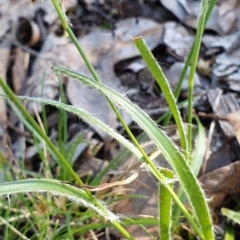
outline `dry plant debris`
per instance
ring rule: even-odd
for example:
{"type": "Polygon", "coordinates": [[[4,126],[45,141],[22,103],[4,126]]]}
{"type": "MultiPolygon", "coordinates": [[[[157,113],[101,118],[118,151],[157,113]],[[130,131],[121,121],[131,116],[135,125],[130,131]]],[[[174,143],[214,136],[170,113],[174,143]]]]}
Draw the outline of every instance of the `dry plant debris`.
{"type": "Polygon", "coordinates": [[[226,196],[228,194],[240,193],[240,183],[239,179],[240,169],[240,162],[238,161],[237,161],[226,166],[215,170],[209,173],[202,175],[199,179],[205,191],[205,192],[209,198],[210,205],[213,209],[219,207],[226,196]]]}

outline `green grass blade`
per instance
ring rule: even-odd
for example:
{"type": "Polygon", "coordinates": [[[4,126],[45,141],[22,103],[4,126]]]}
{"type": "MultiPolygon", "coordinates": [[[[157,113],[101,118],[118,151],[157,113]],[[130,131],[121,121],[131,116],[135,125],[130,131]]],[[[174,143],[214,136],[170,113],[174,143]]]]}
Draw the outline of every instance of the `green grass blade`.
{"type": "MultiPolygon", "coordinates": [[[[58,144],[61,154],[65,157],[66,157],[66,153],[65,155],[66,150],[65,148],[67,140],[67,112],[63,111],[60,111],[58,115],[58,120],[59,118],[58,125],[58,144]]],[[[61,102],[67,103],[67,99],[65,95],[64,89],[63,88],[63,84],[61,81],[60,77],[57,75],[59,86],[59,92],[61,100],[61,102]]]]}
{"type": "Polygon", "coordinates": [[[18,235],[20,239],[29,240],[31,240],[25,236],[14,227],[7,221],[3,218],[0,216],[0,223],[2,222],[4,224],[10,229],[17,235],[18,235]]]}
{"type": "Polygon", "coordinates": [[[172,113],[174,117],[180,137],[181,146],[185,153],[187,153],[188,148],[187,147],[187,139],[182,119],[176,103],[176,100],[172,92],[170,85],[163,72],[150,50],[141,36],[133,39],[134,44],[135,44],[143,58],[149,70],[161,89],[172,113]]]}
{"type": "Polygon", "coordinates": [[[119,134],[113,129],[93,116],[89,113],[83,110],[70,105],[68,105],[64,103],[48,99],[36,98],[32,97],[28,97],[22,96],[24,97],[19,97],[19,99],[25,99],[30,101],[37,102],[43,104],[47,104],[60,109],[60,110],[64,110],[78,116],[82,119],[90,124],[94,125],[98,127],[105,132],[111,136],[124,146],[129,150],[135,155],[137,159],[141,160],[142,156],[142,155],[139,151],[134,145],[121,135],[119,134]]]}
{"type": "MultiPolygon", "coordinates": [[[[25,97],[19,97],[19,99],[25,99],[43,104],[48,104],[52,106],[56,107],[62,110],[65,110],[72,113],[77,115],[84,120],[89,123],[99,127],[102,130],[110,135],[118,141],[129,150],[140,160],[143,156],[141,152],[139,151],[137,147],[136,147],[125,138],[114,130],[96,118],[92,116],[87,112],[70,105],[66,105],[66,104],[48,99],[36,98],[31,97],[27,97],[23,96],[25,97]]],[[[158,179],[158,172],[157,168],[153,165],[155,168],[153,173],[158,179]]],[[[149,163],[152,164],[152,162],[149,163]]]]}
{"type": "Polygon", "coordinates": [[[202,0],[200,10],[198,21],[198,25],[197,30],[196,37],[193,50],[193,54],[191,62],[191,67],[189,75],[188,84],[188,138],[189,154],[191,154],[192,148],[192,110],[193,94],[194,78],[196,70],[201,42],[202,36],[206,22],[205,20],[208,7],[208,0],[202,0]]]}
{"type": "Polygon", "coordinates": [[[234,227],[232,226],[227,226],[225,230],[225,233],[224,240],[235,240],[234,227]]]}
{"type": "MultiPolygon", "coordinates": [[[[159,233],[160,239],[168,240],[172,239],[171,232],[171,225],[172,227],[171,220],[171,213],[172,199],[169,193],[166,188],[163,184],[159,183],[159,205],[158,209],[159,213],[159,233]]],[[[165,169],[161,171],[167,178],[172,179],[174,178],[174,176],[173,172],[167,169],[165,169]]],[[[170,187],[174,186],[173,185],[171,182],[170,187]]]]}
{"type": "MultiPolygon", "coordinates": [[[[192,45],[186,61],[183,69],[180,75],[178,83],[174,92],[174,95],[177,100],[179,96],[181,91],[181,87],[185,76],[187,72],[189,66],[191,62],[195,41],[194,41],[192,45]]],[[[211,3],[210,1],[208,9],[207,11],[205,20],[204,25],[204,29],[215,5],[216,1],[217,0],[211,0],[211,3]]],[[[171,118],[171,114],[169,114],[166,118],[163,125],[168,125],[171,118]]]]}
{"type": "MultiPolygon", "coordinates": [[[[204,129],[203,129],[201,123],[200,126],[198,121],[198,138],[197,142],[201,143],[201,144],[196,144],[196,148],[193,153],[192,158],[192,166],[193,172],[197,175],[199,171],[200,166],[204,158],[200,156],[205,153],[205,144],[202,144],[202,142],[206,142],[204,129]],[[195,156],[199,156],[196,159],[195,156]]],[[[179,96],[181,91],[181,86],[190,64],[193,54],[193,52],[195,41],[194,42],[189,53],[183,69],[180,75],[178,83],[176,88],[174,92],[174,96],[175,96],[177,100],[179,96]]],[[[204,29],[205,27],[214,7],[216,2],[216,0],[211,0],[207,11],[205,20],[204,25],[204,29]]],[[[180,210],[178,206],[174,205],[173,210],[173,218],[176,219],[179,217],[180,210]]],[[[178,194],[182,202],[186,202],[186,197],[182,190],[182,188],[180,188],[178,194]]],[[[163,125],[168,125],[169,122],[171,118],[171,114],[169,114],[166,118],[163,125]]]]}
{"type": "Polygon", "coordinates": [[[72,41],[76,47],[81,56],[86,64],[93,77],[97,82],[101,82],[101,81],[92,65],[88,59],[86,55],[80,45],[78,40],[71,29],[69,25],[69,21],[66,15],[65,10],[63,4],[64,4],[62,1],[58,0],[51,0],[54,7],[58,15],[62,25],[64,29],[68,34],[72,41]]]}
{"type": "Polygon", "coordinates": [[[121,163],[127,159],[131,154],[132,153],[125,148],[121,150],[120,151],[115,158],[110,161],[107,166],[98,173],[96,175],[92,181],[91,180],[90,185],[96,185],[100,184],[103,178],[108,172],[109,170],[113,169],[117,169],[117,167],[121,165],[121,163]]]}
{"type": "MultiPolygon", "coordinates": [[[[158,222],[159,221],[155,218],[145,218],[133,219],[127,218],[124,220],[122,220],[123,225],[126,226],[141,225],[139,224],[146,225],[156,225],[158,222]]],[[[75,230],[75,232],[79,232],[84,233],[90,230],[97,229],[101,229],[112,226],[108,223],[105,224],[101,223],[93,223],[89,224],[86,224],[78,229],[75,230]]]]}
{"type": "Polygon", "coordinates": [[[29,131],[30,132],[39,140],[37,141],[42,141],[42,138],[34,128],[26,119],[21,113],[19,110],[12,101],[8,98],[7,101],[8,104],[14,113],[17,117],[29,131]]]}
{"type": "MultiPolygon", "coordinates": [[[[192,161],[191,166],[193,173],[197,176],[199,172],[203,162],[206,148],[206,136],[205,131],[201,123],[197,117],[196,119],[198,126],[198,131],[195,144],[195,148],[192,155],[192,161]]],[[[173,211],[172,215],[173,219],[178,219],[181,209],[175,204],[173,208],[173,211]]],[[[180,188],[178,190],[178,194],[177,194],[181,200],[181,202],[185,203],[186,201],[186,196],[182,189],[181,185],[180,188]]]]}
{"type": "Polygon", "coordinates": [[[115,103],[118,107],[123,109],[130,114],[133,119],[149,136],[153,140],[156,145],[162,152],[173,168],[179,179],[189,199],[202,230],[202,234],[209,240],[214,239],[211,219],[206,201],[202,190],[199,184],[185,158],[181,153],[179,149],[163,131],[159,129],[155,122],[149,118],[147,114],[137,106],[135,105],[129,100],[122,95],[115,91],[101,84],[81,75],[69,70],[57,67],[53,67],[54,70],[67,75],[71,77],[81,81],[87,85],[101,92],[115,103]]]}
{"type": "Polygon", "coordinates": [[[198,117],[196,117],[196,119],[198,127],[198,131],[195,144],[195,148],[192,155],[192,160],[191,167],[195,175],[197,176],[201,168],[203,162],[206,149],[207,144],[205,131],[198,117]]]}
{"type": "Polygon", "coordinates": [[[110,221],[114,221],[118,220],[117,216],[116,216],[106,208],[105,208],[101,202],[98,203],[103,207],[101,209],[96,205],[97,199],[90,198],[85,191],[78,188],[61,182],[56,180],[42,179],[30,179],[26,180],[23,180],[11,182],[5,182],[0,184],[0,195],[6,195],[19,193],[40,192],[49,192],[55,195],[62,196],[66,196],[69,200],[82,205],[95,211],[101,216],[110,221]]]}
{"type": "Polygon", "coordinates": [[[240,212],[237,212],[226,208],[222,208],[221,210],[222,214],[235,223],[240,224],[240,212]]]}

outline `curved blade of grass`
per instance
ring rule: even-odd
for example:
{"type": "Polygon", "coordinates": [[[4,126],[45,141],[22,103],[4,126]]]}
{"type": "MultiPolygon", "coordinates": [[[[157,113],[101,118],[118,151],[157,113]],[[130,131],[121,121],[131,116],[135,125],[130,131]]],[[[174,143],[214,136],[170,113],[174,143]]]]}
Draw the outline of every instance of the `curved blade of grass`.
{"type": "MultiPolygon", "coordinates": [[[[186,61],[184,67],[181,72],[178,83],[174,92],[174,95],[177,100],[179,96],[181,91],[181,87],[185,76],[187,72],[189,66],[192,58],[195,41],[195,39],[192,45],[186,61]]],[[[215,5],[216,1],[217,0],[211,0],[211,3],[210,1],[208,9],[207,11],[205,20],[204,25],[204,29],[215,5]]],[[[171,118],[171,114],[169,114],[166,118],[163,125],[168,125],[171,118]]]]}
{"type": "MultiPolygon", "coordinates": [[[[171,226],[172,228],[171,219],[171,213],[172,199],[169,193],[166,188],[163,184],[159,183],[159,208],[158,206],[159,215],[158,213],[159,219],[159,233],[160,239],[168,240],[172,239],[171,232],[171,226]]],[[[165,169],[161,171],[164,175],[166,177],[173,180],[174,176],[173,172],[167,169],[165,169]]],[[[171,182],[170,187],[174,186],[173,185],[171,182]]]]}
{"type": "Polygon", "coordinates": [[[192,57],[191,62],[191,67],[189,75],[188,84],[188,136],[189,154],[191,154],[192,148],[192,108],[193,94],[194,78],[197,65],[198,59],[201,43],[202,36],[206,22],[205,20],[209,2],[209,0],[202,0],[199,14],[197,30],[196,36],[194,44],[192,57]]]}
{"type": "Polygon", "coordinates": [[[222,208],[221,211],[222,214],[235,223],[240,224],[240,212],[237,212],[226,208],[222,208]]]}
{"type": "Polygon", "coordinates": [[[187,139],[182,119],[176,103],[176,100],[172,92],[170,85],[163,72],[161,68],[154,57],[152,53],[141,36],[133,39],[134,44],[135,44],[143,58],[149,70],[161,89],[172,113],[174,117],[180,137],[180,141],[182,149],[183,149],[186,154],[188,153],[187,143],[187,139]]]}
{"type": "MultiPolygon", "coordinates": [[[[89,121],[92,117],[91,115],[83,111],[75,108],[75,107],[51,100],[38,98],[26,97],[19,97],[19,98],[28,100],[38,102],[42,104],[47,104],[60,108],[60,109],[68,111],[77,115],[86,121],[90,122],[89,121]],[[85,118],[83,112],[88,115],[85,118]]],[[[170,193],[173,198],[176,202],[179,207],[186,217],[197,233],[201,235],[200,231],[197,227],[193,219],[190,214],[189,214],[185,208],[177,198],[176,194],[173,191],[167,184],[166,186],[165,186],[170,193]]],[[[124,138],[123,139],[127,143],[122,143],[130,150],[131,150],[134,155],[138,158],[140,153],[137,148],[136,148],[132,145],[128,146],[129,142],[124,138]],[[137,150],[136,151],[132,151],[133,150],[137,150]]],[[[122,136],[118,134],[114,131],[115,130],[109,129],[113,131],[106,131],[114,137],[120,142],[122,141],[122,137],[122,136]],[[111,132],[115,132],[115,136],[113,133],[111,132]]],[[[98,121],[98,119],[94,119],[92,122],[96,123],[99,122],[98,126],[100,127],[105,126],[105,128],[109,128],[104,124],[98,121]]],[[[162,177],[160,180],[161,180],[164,185],[166,179],[162,177]]],[[[154,173],[150,167],[149,166],[149,170],[154,173]]],[[[106,129],[102,128],[100,129],[104,130],[106,129]]]]}
{"type": "Polygon", "coordinates": [[[198,117],[196,117],[196,119],[198,127],[198,131],[196,139],[195,148],[192,155],[192,160],[191,167],[195,175],[196,176],[197,176],[199,172],[203,162],[207,144],[206,140],[206,136],[205,131],[198,117]]]}
{"type": "MultiPolygon", "coordinates": [[[[198,126],[198,131],[196,139],[195,148],[192,155],[192,161],[191,166],[193,173],[197,176],[199,172],[203,162],[207,144],[206,143],[206,136],[205,131],[198,117],[196,117],[196,119],[198,126]]],[[[173,208],[173,210],[172,215],[173,219],[177,219],[179,216],[181,209],[175,204],[173,208]]],[[[177,194],[181,200],[181,202],[185,203],[186,201],[186,197],[183,191],[181,185],[180,188],[178,190],[178,194],[177,194]]]]}
{"type": "Polygon", "coordinates": [[[23,234],[10,224],[10,223],[0,216],[0,222],[2,222],[4,224],[10,229],[17,235],[18,235],[20,239],[29,240],[30,240],[30,239],[23,235],[23,234]]]}
{"type": "Polygon", "coordinates": [[[115,91],[101,84],[81,75],[69,70],[58,67],[53,67],[54,70],[67,75],[78,80],[95,89],[101,92],[115,103],[118,107],[122,108],[131,115],[133,119],[149,136],[153,140],[157,146],[162,152],[165,157],[169,162],[178,176],[179,180],[181,183],[189,199],[202,230],[202,233],[206,239],[210,240],[214,238],[211,219],[206,201],[205,200],[203,192],[197,180],[191,170],[186,160],[178,148],[171,140],[156,124],[145,112],[135,105],[129,100],[122,95],[115,91]]]}
{"type": "Polygon", "coordinates": [[[49,192],[55,195],[64,196],[68,198],[69,200],[82,205],[95,211],[100,215],[106,219],[110,221],[115,221],[119,218],[115,215],[105,207],[104,207],[103,203],[99,202],[96,198],[92,199],[88,195],[85,191],[78,188],[61,182],[56,180],[42,179],[29,179],[27,180],[23,180],[11,182],[5,182],[0,184],[0,195],[6,195],[19,193],[40,192],[49,192]],[[99,208],[96,204],[97,201],[103,208],[99,208]]]}
{"type": "Polygon", "coordinates": [[[83,110],[67,104],[49,99],[38,98],[23,96],[19,96],[18,98],[22,100],[26,99],[27,100],[40,103],[43,104],[47,104],[60,109],[71,113],[76,115],[85,121],[92,125],[94,125],[98,127],[105,132],[111,136],[124,146],[135,155],[137,159],[141,160],[142,156],[142,155],[138,149],[130,142],[125,138],[110,127],[96,118],[86,111],[83,110]]]}
{"type": "MultiPolygon", "coordinates": [[[[87,122],[94,125],[99,127],[102,130],[110,135],[118,141],[123,145],[129,150],[140,160],[144,157],[137,147],[136,147],[125,138],[114,130],[87,112],[70,105],[67,105],[63,103],[56,101],[48,99],[36,98],[32,97],[23,96],[18,98],[23,100],[24,99],[36,102],[43,104],[47,104],[58,108],[62,110],[65,110],[74,114],[75,114],[87,122]]],[[[157,179],[159,174],[159,173],[156,167],[153,165],[155,167],[154,171],[152,171],[153,175],[155,175],[157,179]]],[[[161,180],[164,180],[163,176],[161,180]]],[[[152,162],[149,163],[152,164],[152,162]]]]}
{"type": "MultiPolygon", "coordinates": [[[[143,224],[141,225],[156,225],[158,222],[159,221],[155,218],[140,218],[139,216],[139,219],[135,219],[125,218],[127,219],[120,221],[122,222],[124,226],[130,226],[143,224]]],[[[101,223],[93,223],[89,224],[85,224],[85,225],[75,229],[73,229],[74,234],[75,233],[84,233],[90,230],[101,229],[112,226],[108,223],[105,224],[101,223]]]]}
{"type": "Polygon", "coordinates": [[[225,230],[225,233],[224,240],[235,240],[235,231],[234,226],[230,226],[228,225],[225,230]]]}

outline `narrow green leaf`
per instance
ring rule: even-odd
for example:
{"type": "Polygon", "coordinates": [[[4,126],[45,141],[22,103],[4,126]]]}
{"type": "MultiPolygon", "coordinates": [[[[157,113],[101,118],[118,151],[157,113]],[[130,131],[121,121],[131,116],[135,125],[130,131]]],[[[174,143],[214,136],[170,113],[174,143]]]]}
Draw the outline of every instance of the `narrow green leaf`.
{"type": "Polygon", "coordinates": [[[21,96],[19,99],[25,99],[43,104],[47,104],[53,106],[62,110],[64,110],[76,115],[88,123],[92,125],[94,125],[98,127],[105,132],[111,136],[124,146],[134,154],[139,160],[142,158],[142,154],[140,152],[134,145],[121,135],[118,133],[113,129],[96,118],[86,111],[83,110],[67,104],[61,102],[48,99],[21,96]]]}
{"type": "Polygon", "coordinates": [[[184,153],[188,154],[187,143],[187,139],[182,119],[180,115],[180,113],[177,107],[176,100],[173,94],[169,83],[162,70],[160,66],[157,62],[152,53],[141,36],[133,39],[134,44],[135,44],[143,58],[149,70],[161,89],[165,97],[171,111],[174,117],[180,137],[181,146],[184,151],[184,153]]]}
{"type": "MultiPolygon", "coordinates": [[[[122,220],[123,225],[126,226],[141,225],[139,224],[146,225],[156,225],[158,222],[159,221],[155,218],[143,218],[135,219],[127,218],[124,220],[122,220]]],[[[83,226],[76,230],[75,230],[77,234],[79,232],[84,233],[90,230],[97,229],[102,229],[106,227],[110,227],[111,226],[110,224],[96,223],[90,223],[92,224],[87,224],[83,226]]]]}
{"type": "Polygon", "coordinates": [[[206,22],[205,20],[207,11],[208,9],[209,0],[202,0],[200,9],[199,14],[197,30],[196,37],[193,49],[193,55],[191,61],[191,67],[189,75],[188,86],[188,140],[189,152],[191,155],[192,147],[192,108],[193,96],[194,78],[196,70],[201,42],[202,36],[206,22]]]}
{"type": "MultiPolygon", "coordinates": [[[[159,205],[158,209],[159,213],[159,233],[160,239],[168,240],[172,239],[171,232],[171,225],[172,227],[171,220],[171,213],[172,199],[169,193],[166,188],[163,184],[159,183],[159,205]]],[[[166,178],[172,179],[175,177],[174,176],[173,172],[167,169],[160,170],[166,178]]],[[[170,187],[174,186],[173,185],[171,182],[170,187]]]]}
{"type": "Polygon", "coordinates": [[[235,223],[240,224],[240,212],[237,212],[226,208],[222,208],[221,210],[222,214],[231,220],[235,223]]]}
{"type": "Polygon", "coordinates": [[[49,192],[53,194],[53,195],[66,196],[69,200],[82,205],[95,211],[107,220],[114,221],[118,220],[118,217],[116,216],[106,208],[104,207],[103,203],[99,202],[94,196],[94,199],[88,196],[88,195],[85,191],[78,188],[61,182],[56,180],[42,179],[30,179],[26,180],[23,180],[11,182],[5,182],[0,184],[0,195],[7,195],[19,193],[38,192],[49,192]],[[102,207],[100,208],[95,204],[97,203],[102,207]]]}
{"type": "Polygon", "coordinates": [[[201,168],[203,162],[206,149],[207,144],[205,131],[198,117],[196,117],[198,127],[198,131],[195,143],[195,148],[193,152],[191,166],[195,176],[197,176],[201,168]]]}
{"type": "Polygon", "coordinates": [[[29,240],[31,240],[25,236],[19,231],[14,227],[5,219],[0,216],[0,223],[3,223],[4,224],[10,229],[17,235],[18,235],[20,239],[29,240]]]}
{"type": "Polygon", "coordinates": [[[232,226],[227,226],[225,232],[224,240],[235,240],[234,227],[232,226]]]}

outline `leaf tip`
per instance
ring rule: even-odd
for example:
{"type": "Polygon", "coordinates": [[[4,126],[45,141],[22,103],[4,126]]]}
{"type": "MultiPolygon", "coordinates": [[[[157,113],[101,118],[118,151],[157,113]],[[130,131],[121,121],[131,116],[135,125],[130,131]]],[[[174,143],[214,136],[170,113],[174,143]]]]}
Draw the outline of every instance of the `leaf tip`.
{"type": "Polygon", "coordinates": [[[138,36],[136,37],[131,37],[132,40],[135,41],[139,40],[143,38],[142,36],[138,36]]]}

